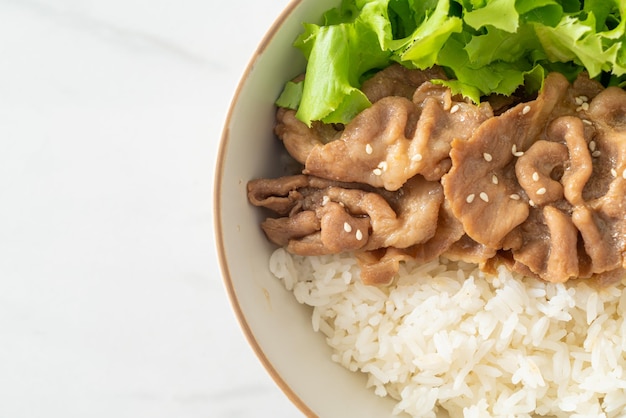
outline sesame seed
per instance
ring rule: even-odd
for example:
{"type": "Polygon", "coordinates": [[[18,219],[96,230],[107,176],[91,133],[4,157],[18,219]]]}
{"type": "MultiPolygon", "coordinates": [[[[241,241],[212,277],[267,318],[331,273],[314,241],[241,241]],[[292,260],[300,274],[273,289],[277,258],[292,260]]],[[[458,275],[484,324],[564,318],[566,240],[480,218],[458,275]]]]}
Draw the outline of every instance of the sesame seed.
{"type": "Polygon", "coordinates": [[[388,167],[388,165],[386,161],[381,161],[378,166],[381,170],[386,171],[388,167]]]}
{"type": "Polygon", "coordinates": [[[513,144],[512,147],[512,152],[513,156],[520,157],[524,155],[524,152],[522,151],[517,151],[517,147],[516,144],[513,144]]]}
{"type": "Polygon", "coordinates": [[[610,171],[612,176],[615,177],[617,177],[617,172],[613,167],[610,171]]]}
{"type": "Polygon", "coordinates": [[[483,157],[487,162],[491,162],[493,158],[491,154],[487,153],[483,153],[483,157]]]}
{"type": "Polygon", "coordinates": [[[535,207],[535,204],[533,200],[531,199],[529,199],[529,202],[528,202],[530,206],[535,207]]]}
{"type": "Polygon", "coordinates": [[[582,105],[586,103],[589,99],[587,96],[583,95],[582,95],[575,98],[575,103],[578,105],[582,105]]]}
{"type": "Polygon", "coordinates": [[[576,110],[578,112],[583,111],[587,111],[589,108],[589,103],[585,102],[580,102],[582,103],[576,103],[579,104],[579,108],[578,106],[576,110]]]}
{"type": "Polygon", "coordinates": [[[357,229],[356,234],[356,238],[359,242],[360,241],[363,239],[363,234],[360,229],[357,229]]]}
{"type": "Polygon", "coordinates": [[[494,174],[493,176],[492,174],[492,183],[496,185],[499,183],[498,177],[494,174]]]}
{"type": "Polygon", "coordinates": [[[543,188],[539,188],[536,192],[537,195],[544,195],[547,191],[545,187],[541,187],[543,188]]]}
{"type": "Polygon", "coordinates": [[[367,143],[369,144],[366,144],[365,150],[368,155],[371,155],[373,153],[373,149],[371,145],[371,144],[367,143]]]}
{"type": "Polygon", "coordinates": [[[456,104],[451,107],[450,112],[451,114],[455,113],[459,110],[459,106],[460,105],[456,104]]]}
{"type": "Polygon", "coordinates": [[[595,151],[596,147],[596,142],[592,140],[591,142],[590,140],[588,147],[589,145],[589,148],[592,152],[595,151]]]}
{"type": "Polygon", "coordinates": [[[531,108],[529,105],[527,105],[523,108],[522,113],[524,115],[525,115],[530,112],[531,108]]]}
{"type": "Polygon", "coordinates": [[[479,195],[480,199],[484,201],[485,202],[489,202],[489,198],[487,194],[488,193],[482,192],[479,195]]]}
{"type": "Polygon", "coordinates": [[[588,120],[584,119],[582,119],[582,122],[587,125],[592,125],[592,122],[588,120]]]}
{"type": "Polygon", "coordinates": [[[592,153],[592,157],[596,157],[596,158],[600,156],[601,155],[601,151],[597,150],[592,153]]]}
{"type": "Polygon", "coordinates": [[[349,232],[348,233],[352,231],[352,227],[351,226],[348,222],[344,222],[344,223],[343,227],[345,232],[349,232]]]}
{"type": "Polygon", "coordinates": [[[417,162],[421,161],[423,157],[421,154],[417,153],[411,157],[411,160],[417,162]]]}
{"type": "Polygon", "coordinates": [[[324,197],[323,195],[322,202],[322,206],[324,206],[330,202],[330,197],[326,195],[324,197]]]}
{"type": "Polygon", "coordinates": [[[373,170],[373,174],[377,176],[383,175],[382,174],[382,170],[379,168],[377,168],[373,170]]]}
{"type": "Polygon", "coordinates": [[[510,197],[510,199],[515,200],[520,200],[521,197],[517,194],[512,194],[508,197],[510,197]]]}
{"type": "Polygon", "coordinates": [[[536,182],[539,180],[539,174],[537,172],[533,172],[532,176],[532,180],[536,182]]]}
{"type": "Polygon", "coordinates": [[[466,198],[466,202],[468,203],[472,203],[473,202],[475,198],[475,194],[469,194],[466,198]]]}

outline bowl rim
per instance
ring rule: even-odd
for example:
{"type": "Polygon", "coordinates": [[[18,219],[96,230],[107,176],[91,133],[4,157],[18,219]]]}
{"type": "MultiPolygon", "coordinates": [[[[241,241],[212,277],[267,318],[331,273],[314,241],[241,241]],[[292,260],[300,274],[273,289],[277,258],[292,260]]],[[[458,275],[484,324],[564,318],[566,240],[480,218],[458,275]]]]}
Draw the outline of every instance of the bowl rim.
{"type": "Polygon", "coordinates": [[[233,95],[223,124],[223,128],[218,148],[214,173],[213,196],[213,220],[215,235],[215,241],[218,261],[221,272],[222,281],[239,325],[248,343],[266,371],[277,385],[294,405],[307,417],[316,418],[317,416],[293,390],[271,363],[256,339],[245,317],[234,289],[225,253],[222,223],[222,202],[221,198],[224,160],[230,137],[229,127],[234,110],[246,80],[252,71],[256,60],[265,50],[278,31],[281,26],[302,0],[291,0],[280,13],[263,37],[248,62],[233,95]]]}

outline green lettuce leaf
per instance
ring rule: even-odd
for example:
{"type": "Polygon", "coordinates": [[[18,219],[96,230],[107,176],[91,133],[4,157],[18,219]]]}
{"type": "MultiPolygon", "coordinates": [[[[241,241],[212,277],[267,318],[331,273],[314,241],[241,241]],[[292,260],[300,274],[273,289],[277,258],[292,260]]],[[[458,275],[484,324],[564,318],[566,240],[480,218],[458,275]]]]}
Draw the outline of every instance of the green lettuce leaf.
{"type": "Polygon", "coordinates": [[[284,89],[276,101],[277,106],[295,110],[297,110],[302,99],[303,89],[303,81],[295,82],[290,81],[285,84],[284,89]]]}
{"type": "MultiPolygon", "coordinates": [[[[462,22],[460,18],[449,15],[449,10],[450,4],[449,0],[441,0],[431,15],[424,18],[424,19],[409,38],[402,42],[406,42],[406,46],[400,56],[400,62],[409,62],[417,68],[427,68],[431,67],[436,63],[439,52],[452,33],[458,33],[462,31],[462,22]]],[[[396,44],[397,49],[403,48],[403,44],[396,44]]]]}
{"type": "Polygon", "coordinates": [[[611,65],[615,61],[618,48],[617,43],[606,49],[603,45],[602,37],[597,33],[593,33],[595,24],[594,19],[583,21],[567,15],[555,28],[537,24],[535,31],[549,60],[564,62],[572,61],[585,67],[589,73],[591,77],[596,77],[603,71],[610,71],[611,65]]]}
{"type": "Polygon", "coordinates": [[[493,93],[509,95],[523,85],[530,93],[539,90],[548,71],[559,71],[571,80],[582,71],[610,85],[625,85],[626,78],[626,0],[460,0],[342,0],[340,6],[329,10],[322,16],[322,25],[304,23],[302,34],[294,42],[308,60],[305,82],[287,84],[277,103],[297,110],[297,117],[309,125],[316,120],[335,123],[347,123],[359,112],[371,105],[360,89],[363,79],[397,61],[410,68],[424,69],[437,65],[445,69],[452,79],[438,82],[476,102],[493,93]]]}
{"type": "Polygon", "coordinates": [[[295,42],[308,59],[307,72],[303,87],[302,97],[296,116],[309,125],[312,121],[319,120],[329,123],[344,123],[350,120],[358,113],[370,105],[369,101],[359,89],[361,76],[371,69],[388,65],[391,52],[383,50],[380,43],[384,38],[385,27],[381,25],[384,21],[375,16],[371,9],[369,13],[358,16],[354,21],[325,26],[307,25],[305,33],[295,42]]]}
{"type": "Polygon", "coordinates": [[[477,8],[464,14],[463,19],[468,25],[475,29],[479,29],[483,27],[490,26],[500,29],[504,31],[513,33],[517,30],[519,23],[519,15],[515,7],[515,0],[488,0],[484,7],[477,8]]]}
{"type": "Polygon", "coordinates": [[[484,35],[473,36],[467,43],[464,48],[468,55],[469,59],[474,66],[485,66],[496,61],[515,62],[527,55],[529,50],[535,50],[541,47],[539,40],[535,34],[534,26],[530,24],[521,24],[516,33],[510,33],[494,27],[490,27],[484,35]]]}
{"type": "Polygon", "coordinates": [[[556,26],[563,16],[563,6],[554,0],[518,0],[516,3],[516,9],[520,15],[520,20],[527,22],[534,22],[549,26],[556,26]]]}

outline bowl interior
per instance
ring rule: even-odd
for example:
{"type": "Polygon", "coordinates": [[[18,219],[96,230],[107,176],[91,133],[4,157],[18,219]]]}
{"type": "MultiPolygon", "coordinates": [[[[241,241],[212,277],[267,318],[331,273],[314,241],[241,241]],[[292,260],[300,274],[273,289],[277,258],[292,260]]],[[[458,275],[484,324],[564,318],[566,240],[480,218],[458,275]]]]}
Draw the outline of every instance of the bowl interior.
{"type": "Polygon", "coordinates": [[[275,108],[274,103],[285,81],[303,72],[305,62],[299,51],[292,47],[292,43],[302,29],[302,22],[311,22],[329,8],[338,4],[337,0],[293,1],[269,31],[252,60],[238,88],[225,125],[217,162],[215,192],[216,242],[225,283],[234,309],[246,336],[259,358],[276,382],[298,407],[308,416],[335,417],[358,416],[362,418],[391,416],[394,404],[391,400],[379,398],[370,390],[365,388],[366,376],[350,372],[330,360],[331,352],[322,334],[312,332],[310,309],[297,303],[294,298],[270,272],[268,267],[269,257],[275,247],[268,243],[259,226],[264,214],[247,202],[246,183],[252,179],[262,177],[275,177],[286,174],[282,147],[273,134],[275,108]]]}

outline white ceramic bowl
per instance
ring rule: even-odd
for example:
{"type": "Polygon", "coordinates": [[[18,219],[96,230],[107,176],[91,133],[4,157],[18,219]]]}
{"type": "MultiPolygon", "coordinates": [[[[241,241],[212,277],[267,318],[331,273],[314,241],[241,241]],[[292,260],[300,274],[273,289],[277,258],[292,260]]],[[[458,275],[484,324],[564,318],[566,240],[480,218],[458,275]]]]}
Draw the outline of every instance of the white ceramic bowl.
{"type": "Polygon", "coordinates": [[[299,51],[292,47],[293,41],[302,30],[302,22],[315,22],[324,11],[339,4],[339,0],[295,0],[287,7],[261,42],[238,87],[226,121],[217,160],[215,188],[215,210],[216,244],[225,283],[232,305],[249,342],[269,373],[286,394],[305,415],[327,418],[338,417],[378,418],[391,416],[394,404],[391,400],[379,398],[370,390],[365,388],[365,376],[348,371],[332,361],[330,348],[325,343],[323,335],[312,330],[310,309],[297,303],[295,299],[269,271],[268,260],[275,247],[268,243],[260,228],[263,212],[247,203],[246,184],[251,179],[262,177],[275,177],[285,174],[284,152],[273,132],[275,109],[274,103],[285,82],[303,71],[305,62],[299,51]]]}

